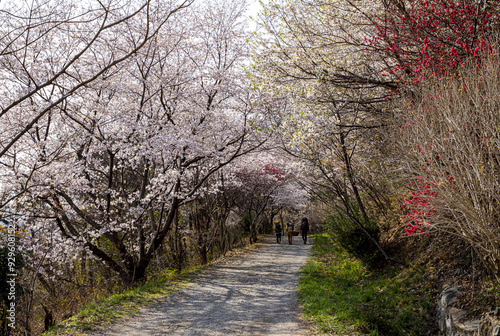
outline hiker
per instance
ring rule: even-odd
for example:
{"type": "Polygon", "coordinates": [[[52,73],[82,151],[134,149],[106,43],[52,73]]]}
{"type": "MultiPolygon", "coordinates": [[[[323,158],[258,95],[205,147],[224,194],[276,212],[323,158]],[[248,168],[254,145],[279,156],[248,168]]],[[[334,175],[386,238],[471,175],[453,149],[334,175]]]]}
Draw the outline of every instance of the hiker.
{"type": "Polygon", "coordinates": [[[281,226],[279,220],[275,220],[275,230],[277,242],[277,244],[280,244],[281,242],[282,227],[281,226]]]}
{"type": "Polygon", "coordinates": [[[300,228],[302,234],[302,238],[305,245],[307,241],[307,236],[309,229],[309,225],[308,220],[305,216],[303,219],[302,217],[302,222],[300,228]]]}
{"type": "Polygon", "coordinates": [[[288,221],[286,226],[286,230],[288,235],[288,241],[290,245],[292,244],[293,232],[294,226],[291,221],[288,221]]]}

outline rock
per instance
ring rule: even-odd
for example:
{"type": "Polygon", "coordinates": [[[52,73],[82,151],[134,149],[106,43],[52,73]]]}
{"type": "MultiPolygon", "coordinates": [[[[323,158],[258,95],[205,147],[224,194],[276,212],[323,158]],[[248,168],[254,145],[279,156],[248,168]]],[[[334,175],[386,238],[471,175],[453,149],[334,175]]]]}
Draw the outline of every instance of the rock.
{"type": "Polygon", "coordinates": [[[447,336],[453,336],[454,329],[453,326],[453,320],[449,310],[451,305],[457,300],[458,292],[458,288],[451,288],[442,292],[438,305],[436,315],[437,323],[439,330],[447,336]]]}
{"type": "Polygon", "coordinates": [[[455,336],[475,336],[479,326],[480,322],[479,320],[464,321],[463,319],[466,314],[466,312],[462,310],[460,310],[460,315],[456,316],[456,317],[452,315],[454,333],[455,336]]]}
{"type": "Polygon", "coordinates": [[[500,317],[495,315],[497,314],[499,309],[498,308],[494,311],[490,312],[483,316],[480,322],[475,336],[500,336],[500,317]]]}
{"type": "Polygon", "coordinates": [[[442,334],[448,336],[500,336],[500,307],[486,314],[479,320],[464,320],[468,313],[464,310],[452,307],[450,306],[457,301],[458,293],[458,288],[450,288],[441,293],[436,310],[436,322],[442,334]]]}
{"type": "Polygon", "coordinates": [[[438,326],[442,334],[449,336],[500,336],[500,307],[486,314],[479,320],[465,320],[467,313],[463,310],[456,308],[450,306],[457,301],[458,293],[457,288],[451,288],[442,292],[436,310],[436,317],[438,326]]]}
{"type": "Polygon", "coordinates": [[[440,303],[442,308],[446,308],[453,304],[453,303],[457,301],[458,291],[459,290],[455,287],[446,290],[441,294],[440,303]]]}

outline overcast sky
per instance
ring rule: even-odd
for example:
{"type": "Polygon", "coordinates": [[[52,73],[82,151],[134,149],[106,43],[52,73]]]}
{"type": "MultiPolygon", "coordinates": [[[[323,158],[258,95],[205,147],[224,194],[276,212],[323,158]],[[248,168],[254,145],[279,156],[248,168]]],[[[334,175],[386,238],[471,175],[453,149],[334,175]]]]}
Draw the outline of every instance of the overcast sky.
{"type": "MultiPolygon", "coordinates": [[[[248,8],[247,15],[252,18],[255,19],[256,19],[258,11],[262,8],[261,7],[258,0],[248,0],[249,5],[248,8]]],[[[250,26],[252,30],[255,30],[256,25],[255,24],[251,19],[250,24],[250,26]]]]}

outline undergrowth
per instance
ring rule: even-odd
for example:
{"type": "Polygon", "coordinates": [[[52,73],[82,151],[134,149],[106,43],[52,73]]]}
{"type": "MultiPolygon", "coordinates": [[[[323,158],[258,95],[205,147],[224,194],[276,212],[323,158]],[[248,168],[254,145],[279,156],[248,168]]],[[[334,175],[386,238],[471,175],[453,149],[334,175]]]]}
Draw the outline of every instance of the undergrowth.
{"type": "Polygon", "coordinates": [[[167,269],[152,275],[150,280],[144,284],[126,290],[120,293],[108,296],[101,297],[98,301],[88,304],[79,312],[68,319],[53,327],[42,335],[46,336],[61,335],[84,335],[89,331],[93,330],[103,325],[108,324],[123,317],[132,315],[138,312],[140,308],[165,296],[178,291],[192,284],[192,280],[197,274],[208,266],[216,264],[222,261],[245,253],[255,248],[256,244],[255,245],[240,247],[228,252],[225,257],[213,261],[206,265],[198,266],[193,266],[184,269],[180,273],[172,269],[167,269]]]}
{"type": "Polygon", "coordinates": [[[140,286],[128,289],[121,293],[101,298],[96,302],[88,304],[78,313],[43,334],[47,336],[56,335],[80,335],[99,326],[113,321],[119,318],[136,313],[140,307],[166,295],[173,293],[187,286],[189,277],[201,270],[205,267],[197,267],[181,273],[178,273],[173,270],[167,270],[157,276],[155,280],[146,283],[140,286]]]}
{"type": "Polygon", "coordinates": [[[394,336],[403,335],[407,336],[427,334],[433,327],[434,290],[428,285],[422,285],[424,272],[417,267],[402,268],[398,266],[369,271],[359,260],[333,244],[328,235],[314,235],[313,256],[303,269],[299,286],[299,298],[301,299],[306,317],[315,324],[320,335],[353,335],[394,336]]]}

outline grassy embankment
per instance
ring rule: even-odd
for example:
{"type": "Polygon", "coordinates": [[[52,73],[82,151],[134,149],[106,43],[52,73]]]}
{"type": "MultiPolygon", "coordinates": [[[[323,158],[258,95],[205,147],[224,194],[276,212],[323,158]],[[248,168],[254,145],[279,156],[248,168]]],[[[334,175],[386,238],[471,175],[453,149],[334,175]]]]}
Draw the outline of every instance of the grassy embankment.
{"type": "Polygon", "coordinates": [[[255,248],[256,244],[233,249],[227,253],[225,257],[213,261],[206,265],[200,266],[192,266],[179,273],[172,269],[168,269],[151,277],[149,281],[142,285],[128,289],[120,293],[100,298],[97,302],[91,303],[87,305],[79,312],[68,319],[53,327],[42,335],[48,336],[59,335],[84,335],[88,332],[100,326],[110,323],[126,316],[132,315],[138,312],[140,308],[165,296],[176,292],[193,284],[192,280],[206,267],[227,259],[243,254],[255,248]]]}
{"type": "Polygon", "coordinates": [[[413,267],[405,268],[388,266],[384,268],[370,271],[359,261],[337,247],[331,242],[327,235],[314,236],[313,257],[303,269],[299,286],[299,295],[304,308],[304,313],[322,335],[389,335],[394,336],[403,335],[407,336],[424,335],[433,327],[433,313],[435,294],[430,286],[422,284],[423,271],[413,267]]]}
{"type": "Polygon", "coordinates": [[[157,276],[155,280],[150,281],[143,285],[126,290],[124,292],[101,298],[96,302],[88,304],[79,312],[43,334],[44,335],[83,335],[84,333],[104,324],[111,322],[122,317],[136,313],[140,307],[152,302],[159,298],[177,291],[188,285],[190,276],[204,268],[203,266],[180,273],[177,273],[173,270],[167,270],[162,274],[157,276]]]}

